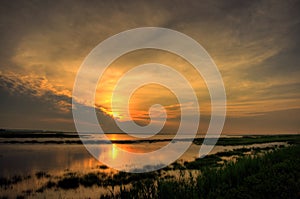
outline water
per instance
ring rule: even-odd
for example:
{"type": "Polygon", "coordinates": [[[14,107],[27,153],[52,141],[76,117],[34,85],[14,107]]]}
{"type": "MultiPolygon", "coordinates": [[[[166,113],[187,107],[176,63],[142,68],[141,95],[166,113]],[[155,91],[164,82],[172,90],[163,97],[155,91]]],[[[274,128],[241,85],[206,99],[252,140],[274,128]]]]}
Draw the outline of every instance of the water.
{"type": "MultiPolygon", "coordinates": [[[[116,175],[118,171],[114,169],[104,167],[103,163],[100,162],[91,155],[82,144],[62,144],[66,141],[73,141],[73,143],[78,143],[78,138],[1,138],[0,143],[0,182],[2,178],[11,179],[16,179],[21,175],[22,181],[8,185],[0,186],[0,197],[8,196],[15,198],[21,195],[27,198],[99,198],[100,195],[112,192],[112,187],[103,187],[99,186],[85,187],[81,185],[75,189],[64,190],[60,188],[49,188],[39,191],[44,186],[51,181],[56,183],[63,178],[69,173],[74,173],[79,176],[89,173],[103,173],[108,176],[116,175]],[[36,174],[39,172],[44,172],[49,176],[40,178],[36,174]],[[30,143],[34,140],[41,143],[30,143]],[[44,144],[49,141],[53,144],[44,144]],[[15,142],[13,144],[8,142],[15,142]]],[[[192,137],[187,136],[174,142],[168,142],[174,137],[171,135],[160,135],[147,139],[149,141],[124,143],[121,144],[115,143],[90,144],[89,146],[100,151],[100,157],[109,157],[115,160],[120,166],[129,170],[149,166],[146,160],[141,159],[139,165],[132,165],[128,164],[128,158],[120,153],[120,150],[124,150],[137,153],[151,152],[169,144],[173,145],[175,151],[181,149],[182,145],[186,144],[192,137]],[[157,140],[154,142],[149,142],[152,140],[157,140]]],[[[242,148],[260,147],[261,148],[287,144],[284,142],[274,142],[272,143],[256,144],[244,146],[215,146],[210,154],[242,148]]],[[[178,162],[192,161],[199,156],[199,150],[201,146],[192,144],[189,148],[178,160],[178,162]]],[[[110,134],[109,139],[116,141],[131,141],[132,137],[119,134],[110,134]]],[[[83,138],[87,141],[91,141],[96,138],[99,142],[104,138],[96,134],[91,134],[83,138]]],[[[155,159],[165,159],[170,157],[171,153],[162,153],[155,159]]],[[[167,175],[177,175],[180,171],[167,171],[167,175]]],[[[193,171],[196,176],[198,171],[193,171]]]]}
{"type": "MultiPolygon", "coordinates": [[[[65,171],[72,171],[89,172],[99,168],[103,164],[90,154],[82,144],[16,144],[2,143],[0,146],[0,176],[10,176],[18,174],[33,174],[39,171],[47,171],[51,173],[58,174],[62,173],[65,171]]],[[[162,141],[168,139],[172,139],[173,135],[160,135],[148,139],[163,140],[158,142],[147,142],[123,144],[94,144],[88,145],[92,148],[96,148],[99,152],[99,159],[109,158],[114,159],[118,166],[127,170],[142,168],[149,165],[148,161],[141,158],[141,161],[136,164],[131,164],[127,161],[128,158],[120,153],[121,150],[137,153],[144,153],[154,151],[169,144],[175,146],[173,152],[175,153],[182,150],[182,146],[186,144],[187,140],[174,142],[162,141]]],[[[191,144],[189,148],[178,160],[182,162],[187,161],[192,161],[199,156],[200,145],[191,144]]],[[[264,147],[272,145],[280,145],[284,143],[268,143],[264,144],[257,144],[245,146],[216,146],[209,154],[245,147],[264,147]]],[[[31,140],[48,141],[60,141],[65,139],[70,140],[75,140],[77,139],[63,138],[10,138],[4,140],[18,140],[19,142],[31,140]]],[[[110,134],[108,137],[112,140],[129,140],[133,138],[120,134],[110,134]]],[[[164,160],[171,156],[172,150],[170,153],[164,154],[163,153],[153,158],[164,160]]],[[[101,136],[93,134],[91,134],[84,139],[92,140],[94,139],[101,140],[101,136]]],[[[107,169],[106,172],[115,172],[114,169],[107,169]]],[[[185,138],[192,138],[187,135],[185,138]]]]}
{"type": "Polygon", "coordinates": [[[58,173],[67,170],[87,170],[92,168],[99,164],[85,149],[84,145],[71,145],[49,144],[39,145],[41,144],[6,144],[4,145],[0,145],[0,152],[1,156],[0,161],[0,175],[4,175],[27,174],[33,174],[39,171],[48,171],[52,173],[58,173]]]}

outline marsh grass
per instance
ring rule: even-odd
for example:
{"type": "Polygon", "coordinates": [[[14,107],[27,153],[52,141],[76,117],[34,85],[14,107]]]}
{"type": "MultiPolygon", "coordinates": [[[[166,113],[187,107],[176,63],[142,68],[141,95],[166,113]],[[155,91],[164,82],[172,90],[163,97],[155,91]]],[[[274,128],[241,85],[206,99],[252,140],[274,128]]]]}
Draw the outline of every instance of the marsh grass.
{"type": "Polygon", "coordinates": [[[120,190],[119,194],[101,196],[100,198],[124,198],[124,196],[131,198],[176,198],[180,199],[185,198],[299,198],[300,182],[300,156],[300,146],[298,145],[268,152],[263,156],[255,156],[257,157],[246,156],[239,159],[235,162],[230,162],[219,168],[204,167],[200,175],[196,177],[190,174],[189,178],[180,177],[176,179],[172,178],[158,179],[143,179],[132,184],[131,188],[127,190],[120,190]]]}
{"type": "Polygon", "coordinates": [[[39,171],[35,173],[35,175],[37,179],[46,178],[50,178],[51,176],[51,175],[44,171],[39,171]]]}
{"type": "Polygon", "coordinates": [[[299,142],[300,136],[300,135],[259,135],[255,136],[244,136],[241,138],[222,138],[218,139],[217,145],[227,146],[230,145],[247,145],[264,143],[277,142],[286,142],[295,143],[299,142]]]}
{"type": "Polygon", "coordinates": [[[20,175],[13,175],[15,176],[10,177],[12,178],[0,177],[0,187],[8,188],[10,186],[14,184],[16,184],[24,180],[24,179],[28,179],[30,177],[26,176],[24,177],[20,175]]]}
{"type": "MultiPolygon", "coordinates": [[[[8,189],[15,190],[27,183],[24,179],[31,178],[37,182],[35,186],[25,186],[24,191],[17,192],[15,196],[23,197],[47,195],[50,192],[60,193],[75,192],[83,189],[89,193],[89,190],[97,190],[101,189],[105,190],[100,198],[300,198],[299,193],[300,188],[299,184],[299,145],[289,147],[272,145],[264,148],[247,146],[228,151],[224,151],[188,162],[177,161],[159,171],[140,174],[132,174],[123,172],[113,173],[103,171],[109,168],[102,165],[96,167],[98,170],[88,173],[74,172],[70,170],[65,170],[63,174],[56,176],[43,171],[36,172],[31,176],[22,176],[18,175],[0,178],[0,188],[3,190],[8,189]],[[229,158],[224,165],[224,157],[229,158]],[[231,161],[231,156],[237,161],[231,161]],[[192,175],[192,171],[197,172],[192,175]]],[[[258,140],[257,137],[251,137],[237,138],[242,140],[237,142],[236,138],[224,138],[232,143],[262,143],[259,139],[269,142],[277,141],[288,141],[288,143],[299,143],[299,136],[286,136],[284,140],[282,136],[270,136],[268,137],[260,136],[258,140]]],[[[10,192],[4,192],[2,197],[10,196],[10,192]]]]}
{"type": "Polygon", "coordinates": [[[69,175],[71,176],[68,176],[58,181],[57,186],[58,187],[64,189],[75,189],[79,187],[80,179],[78,176],[74,175],[69,175]]]}
{"type": "Polygon", "coordinates": [[[214,167],[218,166],[218,162],[222,160],[219,156],[215,155],[209,155],[202,158],[198,158],[191,162],[185,162],[184,165],[187,169],[200,169],[204,167],[214,167]]]}

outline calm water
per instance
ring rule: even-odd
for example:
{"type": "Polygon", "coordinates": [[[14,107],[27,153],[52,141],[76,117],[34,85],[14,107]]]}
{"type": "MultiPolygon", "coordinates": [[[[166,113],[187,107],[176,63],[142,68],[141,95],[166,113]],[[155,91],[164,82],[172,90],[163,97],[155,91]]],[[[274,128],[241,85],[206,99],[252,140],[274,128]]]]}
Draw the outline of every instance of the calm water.
{"type": "MultiPolygon", "coordinates": [[[[107,187],[95,186],[89,187],[79,186],[78,188],[65,190],[58,188],[48,188],[41,192],[37,191],[50,181],[55,182],[61,179],[67,174],[71,172],[81,176],[87,173],[105,173],[108,175],[113,175],[118,172],[113,169],[102,167],[103,163],[100,162],[91,155],[82,144],[18,144],[0,143],[0,178],[13,179],[17,176],[21,176],[22,180],[9,186],[0,186],[0,197],[16,198],[19,196],[25,196],[27,198],[99,198],[100,195],[110,193],[113,187],[107,187]],[[41,171],[50,175],[46,177],[39,178],[36,174],[41,171]],[[28,179],[26,176],[30,176],[28,179]]],[[[114,159],[119,166],[129,169],[143,168],[145,166],[149,166],[146,160],[142,159],[138,164],[132,165],[127,162],[128,158],[120,153],[120,149],[138,153],[143,153],[156,150],[170,143],[163,140],[159,142],[148,142],[125,144],[92,144],[89,146],[100,151],[99,155],[103,158],[108,157],[114,159]]],[[[230,150],[241,148],[261,147],[262,148],[269,146],[282,145],[287,145],[283,142],[273,142],[275,143],[258,144],[243,146],[215,146],[210,154],[230,150]]],[[[192,144],[189,148],[178,160],[182,162],[187,161],[192,161],[198,157],[200,146],[192,144]]],[[[46,141],[76,140],[76,138],[72,139],[66,138],[11,138],[7,139],[1,139],[0,141],[27,141],[31,140],[46,141]]],[[[130,140],[133,139],[125,135],[112,134],[114,135],[109,135],[111,140],[130,140]]],[[[180,150],[182,145],[187,141],[176,141],[169,144],[176,146],[174,150],[180,150]]],[[[170,156],[172,152],[165,154],[163,153],[154,158],[163,159],[170,156]]],[[[172,136],[166,135],[161,135],[152,139],[172,139],[172,136]]],[[[84,139],[91,140],[97,136],[97,140],[101,140],[101,136],[95,135],[90,135],[84,139]]],[[[176,176],[180,171],[168,171],[168,174],[176,176]]]]}
{"type": "MultiPolygon", "coordinates": [[[[75,171],[88,172],[97,169],[103,164],[93,157],[86,149],[83,145],[79,144],[0,144],[0,176],[12,176],[16,174],[33,174],[39,171],[47,171],[51,173],[59,174],[68,171],[75,171]]],[[[129,170],[131,169],[142,168],[145,166],[149,166],[147,160],[142,160],[136,164],[130,165],[127,160],[129,158],[120,154],[120,150],[124,150],[137,153],[143,153],[156,150],[170,143],[162,141],[162,142],[121,144],[94,144],[89,146],[96,148],[99,151],[100,159],[111,158],[120,166],[129,170]]],[[[198,157],[200,146],[198,145],[192,144],[188,150],[177,160],[182,161],[191,161],[198,157]]],[[[210,154],[216,153],[222,151],[245,147],[245,146],[215,146],[210,154]]],[[[129,136],[117,134],[113,134],[109,135],[111,140],[128,140],[129,136]]],[[[170,145],[176,145],[173,150],[182,150],[181,146],[186,144],[185,141],[179,141],[177,142],[171,142],[170,145]]],[[[258,144],[246,146],[246,147],[264,147],[272,145],[279,145],[284,143],[270,143],[266,144],[258,144]]],[[[168,139],[173,137],[169,135],[160,135],[160,137],[155,137],[155,139],[168,139]]],[[[170,156],[172,152],[165,154],[160,154],[160,157],[154,157],[157,158],[164,159],[170,156]]],[[[63,138],[55,139],[38,138],[34,140],[61,140],[63,138]]],[[[12,138],[9,140],[33,140],[32,138],[21,139],[19,138],[12,138]]],[[[113,172],[113,170],[105,170],[108,172],[113,172]]],[[[90,137],[86,139],[91,139],[90,137]]]]}

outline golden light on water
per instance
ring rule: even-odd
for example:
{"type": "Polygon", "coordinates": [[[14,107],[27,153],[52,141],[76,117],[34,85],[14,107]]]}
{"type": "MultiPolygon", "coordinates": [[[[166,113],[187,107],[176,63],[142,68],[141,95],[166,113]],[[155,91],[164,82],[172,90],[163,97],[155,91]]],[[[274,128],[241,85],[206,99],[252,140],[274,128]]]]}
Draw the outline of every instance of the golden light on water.
{"type": "Polygon", "coordinates": [[[115,145],[117,144],[112,144],[111,155],[112,159],[116,159],[118,154],[118,150],[119,150],[117,146],[115,145]]]}

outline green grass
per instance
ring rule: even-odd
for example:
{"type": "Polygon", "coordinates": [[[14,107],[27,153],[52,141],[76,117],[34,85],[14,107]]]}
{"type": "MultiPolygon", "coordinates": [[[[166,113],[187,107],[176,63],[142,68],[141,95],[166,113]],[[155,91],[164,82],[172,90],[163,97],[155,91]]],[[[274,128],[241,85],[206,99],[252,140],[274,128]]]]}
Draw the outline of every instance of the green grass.
{"type": "Polygon", "coordinates": [[[101,198],[158,198],[162,199],[167,198],[176,198],[180,199],[185,198],[258,198],[300,198],[300,192],[300,145],[278,149],[267,153],[263,156],[258,156],[254,157],[246,156],[238,159],[236,163],[231,162],[220,168],[212,168],[206,167],[199,176],[193,177],[191,174],[189,178],[180,177],[179,179],[170,178],[166,179],[151,179],[147,178],[134,182],[131,188],[127,190],[121,186],[119,194],[113,195],[107,195],[99,197],[101,198]]]}
{"type": "Polygon", "coordinates": [[[184,165],[186,168],[187,169],[200,169],[204,167],[214,167],[218,166],[218,162],[222,160],[219,156],[215,155],[209,155],[202,158],[198,158],[191,162],[185,162],[184,165]]]}
{"type": "Polygon", "coordinates": [[[295,198],[299,197],[300,183],[300,167],[299,169],[300,161],[299,155],[300,153],[300,146],[296,146],[279,150],[269,153],[262,157],[254,157],[256,158],[246,157],[240,159],[235,163],[228,163],[223,169],[217,170],[205,170],[202,175],[198,177],[198,188],[200,193],[199,197],[206,198],[217,198],[221,196],[224,198],[295,198]]]}

